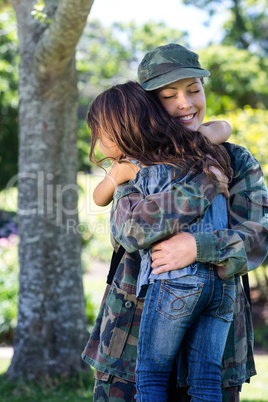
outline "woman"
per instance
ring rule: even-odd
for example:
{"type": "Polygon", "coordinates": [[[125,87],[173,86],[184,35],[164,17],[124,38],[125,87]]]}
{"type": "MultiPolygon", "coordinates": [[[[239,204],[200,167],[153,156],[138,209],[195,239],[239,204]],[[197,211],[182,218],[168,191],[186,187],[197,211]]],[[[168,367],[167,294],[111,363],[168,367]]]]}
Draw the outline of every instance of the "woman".
{"type": "MultiPolygon", "coordinates": [[[[267,220],[268,206],[268,198],[262,172],[258,163],[246,149],[232,144],[224,144],[231,159],[234,177],[229,186],[229,223],[230,229],[217,231],[213,234],[201,233],[192,238],[190,234],[182,233],[156,247],[163,255],[153,254],[154,266],[160,265],[159,258],[164,258],[161,263],[165,268],[180,268],[179,264],[165,263],[167,257],[163,254],[165,249],[175,251],[176,257],[181,256],[182,265],[186,266],[195,260],[201,262],[211,262],[218,266],[223,277],[234,274],[240,275],[259,266],[267,256],[268,242],[268,224],[267,220]],[[196,246],[195,255],[187,249],[194,250],[196,246]]],[[[139,329],[139,322],[143,305],[141,300],[135,298],[137,276],[139,271],[139,252],[130,253],[125,252],[115,273],[113,285],[107,287],[101,308],[89,341],[82,358],[96,369],[95,401],[108,400],[113,397],[117,400],[134,401],[135,390],[134,385],[135,377],[134,372],[137,353],[137,344],[139,329]]],[[[226,391],[223,395],[223,401],[239,401],[237,389],[255,373],[252,349],[252,332],[250,310],[242,290],[239,276],[236,276],[237,293],[234,322],[230,330],[226,345],[225,356],[222,374],[222,385],[226,391]]],[[[157,48],[143,59],[140,69],[140,83],[144,87],[159,79],[161,88],[173,82],[179,83],[186,78],[197,78],[208,75],[199,65],[197,55],[178,45],[169,45],[157,48]]],[[[155,213],[165,210],[169,213],[177,214],[176,194],[167,200],[167,192],[146,197],[147,211],[152,207],[155,213]]],[[[211,202],[215,195],[206,178],[201,175],[188,184],[193,192],[202,190],[211,202]]],[[[197,106],[195,112],[181,120],[201,123],[201,109],[197,106]]],[[[140,201],[135,193],[129,193],[129,201],[134,205],[140,201]]],[[[180,85],[175,88],[185,95],[182,99],[187,99],[188,89],[180,85]]],[[[190,106],[185,103],[177,107],[182,109],[190,106]]]]}

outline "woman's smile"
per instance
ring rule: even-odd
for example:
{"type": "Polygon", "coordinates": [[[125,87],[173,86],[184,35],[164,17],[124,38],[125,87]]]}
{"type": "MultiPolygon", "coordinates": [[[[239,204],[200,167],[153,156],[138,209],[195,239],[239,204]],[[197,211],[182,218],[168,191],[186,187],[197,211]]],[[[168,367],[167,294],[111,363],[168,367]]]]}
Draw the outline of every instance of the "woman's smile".
{"type": "Polygon", "coordinates": [[[192,113],[190,114],[181,116],[177,116],[177,119],[182,123],[188,123],[193,121],[197,113],[192,113]]]}

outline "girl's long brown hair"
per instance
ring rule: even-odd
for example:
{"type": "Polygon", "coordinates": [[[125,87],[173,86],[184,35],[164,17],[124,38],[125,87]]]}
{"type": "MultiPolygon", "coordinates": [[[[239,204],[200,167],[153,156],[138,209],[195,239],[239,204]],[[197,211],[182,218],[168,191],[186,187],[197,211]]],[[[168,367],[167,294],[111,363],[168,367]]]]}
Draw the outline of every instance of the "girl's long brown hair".
{"type": "Polygon", "coordinates": [[[101,160],[96,160],[94,149],[98,138],[104,135],[116,144],[122,153],[122,157],[127,157],[138,160],[142,165],[152,165],[162,163],[166,163],[180,168],[183,175],[191,170],[196,173],[203,171],[211,180],[215,180],[208,169],[212,164],[218,168],[231,179],[232,173],[227,152],[222,146],[213,144],[199,132],[189,130],[176,119],[168,114],[155,96],[148,93],[136,82],[130,81],[124,84],[116,85],[100,94],[91,105],[87,117],[87,123],[91,131],[91,141],[90,160],[99,165],[105,158],[101,160]]]}

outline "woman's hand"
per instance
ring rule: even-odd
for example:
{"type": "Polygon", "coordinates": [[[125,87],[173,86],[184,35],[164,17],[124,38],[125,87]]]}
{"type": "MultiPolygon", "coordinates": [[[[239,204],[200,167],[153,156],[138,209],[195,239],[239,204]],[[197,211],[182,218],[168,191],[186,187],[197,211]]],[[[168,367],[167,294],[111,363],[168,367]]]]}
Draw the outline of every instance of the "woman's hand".
{"type": "Polygon", "coordinates": [[[153,270],[153,274],[159,274],[165,272],[183,268],[194,263],[196,259],[197,251],[195,239],[193,235],[189,233],[184,232],[180,232],[169,239],[161,242],[157,244],[152,247],[152,263],[151,268],[157,268],[153,270]]]}

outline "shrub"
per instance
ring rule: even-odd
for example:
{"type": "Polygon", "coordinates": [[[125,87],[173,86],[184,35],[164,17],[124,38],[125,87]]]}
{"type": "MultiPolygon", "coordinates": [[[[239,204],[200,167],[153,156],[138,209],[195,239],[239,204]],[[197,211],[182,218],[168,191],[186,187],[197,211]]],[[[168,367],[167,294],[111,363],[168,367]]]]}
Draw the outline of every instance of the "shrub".
{"type": "Polygon", "coordinates": [[[18,281],[18,255],[17,251],[18,239],[17,235],[12,234],[8,238],[0,237],[0,314],[0,343],[10,343],[12,340],[14,331],[17,321],[18,288],[19,288],[18,281]]]}

